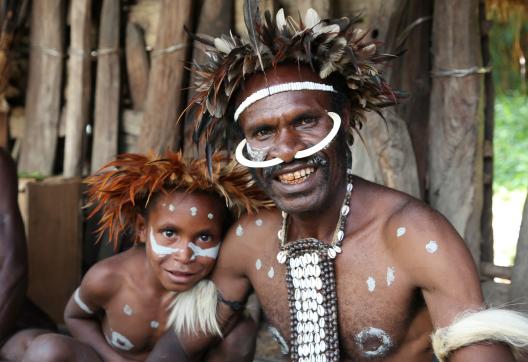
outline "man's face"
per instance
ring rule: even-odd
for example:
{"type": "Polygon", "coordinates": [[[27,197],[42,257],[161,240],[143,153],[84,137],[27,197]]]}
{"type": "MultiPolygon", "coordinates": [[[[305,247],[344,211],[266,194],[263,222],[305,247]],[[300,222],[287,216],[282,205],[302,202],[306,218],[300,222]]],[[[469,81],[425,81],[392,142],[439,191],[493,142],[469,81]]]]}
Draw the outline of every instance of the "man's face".
{"type": "MultiPolygon", "coordinates": [[[[328,147],[308,158],[296,159],[293,157],[298,151],[306,149],[320,142],[329,132],[333,123],[326,111],[331,111],[331,93],[317,91],[295,91],[275,94],[258,101],[245,110],[240,117],[239,122],[248,143],[253,151],[266,153],[266,159],[277,157],[286,161],[278,166],[255,170],[254,175],[261,186],[274,201],[280,209],[290,213],[301,213],[319,210],[332,200],[335,188],[345,177],[345,145],[343,141],[342,131],[328,147]]],[[[267,82],[271,85],[297,81],[321,81],[310,69],[287,66],[277,67],[275,72],[267,72],[267,82]]],[[[240,101],[255,91],[266,87],[266,80],[261,76],[253,76],[246,84],[246,88],[239,97],[240,101]]]]}
{"type": "Polygon", "coordinates": [[[189,289],[209,274],[215,264],[221,240],[225,208],[218,197],[202,193],[186,193],[177,191],[167,195],[161,195],[157,198],[155,203],[148,212],[148,219],[139,223],[140,239],[146,243],[146,252],[149,264],[154,273],[165,289],[172,291],[181,292],[189,289]]]}

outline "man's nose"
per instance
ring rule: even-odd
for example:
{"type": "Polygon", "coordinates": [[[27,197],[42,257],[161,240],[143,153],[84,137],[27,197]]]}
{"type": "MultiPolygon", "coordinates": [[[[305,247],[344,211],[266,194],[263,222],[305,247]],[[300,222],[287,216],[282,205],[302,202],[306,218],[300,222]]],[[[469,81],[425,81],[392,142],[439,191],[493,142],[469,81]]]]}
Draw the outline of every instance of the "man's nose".
{"type": "Polygon", "coordinates": [[[277,157],[281,159],[286,163],[293,161],[295,155],[298,151],[303,150],[306,146],[299,136],[297,132],[287,129],[285,129],[280,132],[279,137],[276,138],[276,142],[270,151],[270,158],[277,157]]]}

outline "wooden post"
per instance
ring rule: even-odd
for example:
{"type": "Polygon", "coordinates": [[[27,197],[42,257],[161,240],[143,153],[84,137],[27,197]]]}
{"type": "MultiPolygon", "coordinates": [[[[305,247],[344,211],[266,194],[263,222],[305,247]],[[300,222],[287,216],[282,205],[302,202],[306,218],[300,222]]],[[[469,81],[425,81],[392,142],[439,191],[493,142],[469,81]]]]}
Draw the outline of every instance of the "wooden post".
{"type": "Polygon", "coordinates": [[[517,251],[512,272],[512,281],[510,298],[512,302],[522,304],[520,305],[525,305],[524,303],[528,302],[528,277],[527,279],[528,271],[528,192],[524,205],[522,219],[517,246],[517,251]]]}
{"type": "Polygon", "coordinates": [[[146,51],[146,45],[142,30],[137,24],[132,23],[128,23],[126,30],[126,62],[127,66],[128,82],[134,110],[139,111],[143,111],[145,102],[148,84],[149,61],[146,51]]]}
{"type": "Polygon", "coordinates": [[[482,76],[470,72],[482,66],[479,23],[479,0],[448,0],[435,2],[433,29],[433,52],[434,56],[430,114],[430,156],[429,169],[430,183],[429,198],[431,205],[446,216],[465,240],[478,266],[480,262],[481,224],[483,185],[483,127],[482,76]],[[454,76],[453,70],[468,70],[469,74],[459,77],[454,76]]]}
{"type": "Polygon", "coordinates": [[[50,175],[53,169],[56,147],[61,98],[61,87],[63,68],[63,49],[65,21],[64,14],[64,0],[32,0],[31,33],[30,37],[32,46],[30,53],[29,75],[26,100],[26,125],[22,145],[22,149],[19,164],[19,170],[23,172],[36,172],[42,175],[50,175]]]}
{"type": "MultiPolygon", "coordinates": [[[[387,109],[383,111],[387,124],[372,112],[365,114],[366,120],[361,133],[365,141],[365,146],[359,139],[355,144],[353,152],[354,171],[364,172],[368,178],[374,181],[381,182],[387,186],[406,192],[416,197],[420,197],[416,160],[409,133],[402,114],[393,109],[387,109]],[[356,165],[359,160],[369,163],[366,165],[356,165]],[[367,151],[363,150],[366,145],[367,151]],[[365,157],[366,153],[370,157],[365,157]]],[[[353,16],[359,12],[364,15],[360,27],[371,32],[367,36],[381,40],[383,44],[383,51],[391,52],[396,46],[398,30],[402,28],[401,22],[404,14],[409,11],[409,2],[394,1],[376,2],[365,0],[350,2],[342,0],[338,4],[339,14],[353,16]]],[[[383,68],[384,77],[398,88],[399,84],[393,81],[395,75],[408,69],[401,62],[398,68],[395,68],[396,64],[391,64],[383,68]]]]}
{"type": "MultiPolygon", "coordinates": [[[[233,15],[233,0],[205,0],[201,9],[196,30],[196,34],[205,34],[216,37],[222,34],[228,34],[231,26],[233,15]]],[[[204,155],[204,147],[197,147],[192,141],[192,137],[194,129],[194,125],[191,117],[185,117],[184,141],[183,139],[184,154],[189,158],[197,158],[204,155]]],[[[193,47],[193,63],[201,64],[205,61],[206,56],[203,50],[195,43],[193,47]]],[[[190,89],[188,96],[189,101],[193,94],[195,79],[195,75],[192,73],[189,81],[190,89]]]]}
{"type": "Polygon", "coordinates": [[[183,91],[185,87],[185,69],[189,42],[183,26],[186,25],[190,30],[192,17],[192,4],[190,0],[162,0],[161,5],[156,46],[152,54],[151,66],[144,114],[138,146],[139,152],[146,152],[152,150],[160,152],[169,149],[179,149],[181,137],[181,125],[176,122],[182,108],[182,103],[186,98],[183,91]]]}
{"type": "Polygon", "coordinates": [[[91,0],[73,0],[71,3],[71,29],[70,33],[71,41],[68,64],[68,81],[66,99],[66,128],[63,175],[67,177],[81,176],[82,162],[82,154],[85,128],[88,121],[91,90],[91,73],[90,69],[91,65],[90,53],[91,49],[91,0]]]}
{"type": "Polygon", "coordinates": [[[101,12],[101,22],[100,26],[96,84],[95,107],[94,132],[91,166],[92,173],[94,172],[107,162],[116,156],[118,148],[118,138],[120,94],[120,58],[119,54],[120,12],[120,2],[113,0],[104,0],[101,12]]]}

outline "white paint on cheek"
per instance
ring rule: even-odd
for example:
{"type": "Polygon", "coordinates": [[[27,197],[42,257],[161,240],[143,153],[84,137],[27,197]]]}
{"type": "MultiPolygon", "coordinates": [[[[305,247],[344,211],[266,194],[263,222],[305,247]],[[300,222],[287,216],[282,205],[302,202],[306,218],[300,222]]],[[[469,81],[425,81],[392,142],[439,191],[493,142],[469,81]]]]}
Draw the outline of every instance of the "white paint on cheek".
{"type": "Polygon", "coordinates": [[[243,229],[242,225],[239,224],[236,229],[236,234],[239,238],[240,237],[244,234],[244,229],[243,229]]]}
{"type": "Polygon", "coordinates": [[[431,240],[426,244],[425,248],[427,251],[427,252],[431,253],[431,254],[436,252],[438,249],[438,245],[437,241],[433,240],[431,240]]]}
{"type": "Polygon", "coordinates": [[[372,358],[381,357],[388,353],[393,344],[392,340],[388,333],[381,329],[373,327],[369,327],[364,329],[357,334],[354,339],[356,343],[361,350],[363,355],[368,358],[372,358]],[[372,342],[376,343],[377,341],[378,345],[375,349],[365,349],[369,347],[365,344],[371,344],[372,342]]]}
{"type": "Polygon", "coordinates": [[[79,307],[80,308],[85,312],[91,315],[95,313],[84,303],[80,297],[80,293],[79,288],[77,288],[74,293],[74,300],[79,307]]]}
{"type": "Polygon", "coordinates": [[[256,263],[255,265],[257,270],[260,270],[262,266],[262,263],[260,259],[258,259],[257,258],[256,263]]]}
{"type": "Polygon", "coordinates": [[[404,227],[400,227],[398,228],[396,233],[397,237],[399,237],[403,236],[406,232],[406,228],[404,227]]]}
{"type": "Polygon", "coordinates": [[[260,218],[256,220],[255,223],[257,226],[262,226],[263,223],[262,218],[261,220],[260,218]]]}
{"type": "Polygon", "coordinates": [[[153,229],[151,227],[149,236],[150,240],[150,245],[153,252],[159,256],[168,255],[182,251],[182,249],[163,246],[158,244],[156,238],[155,238],[153,229]]]}
{"type": "Polygon", "coordinates": [[[371,276],[369,276],[366,282],[369,292],[373,292],[376,286],[376,282],[374,278],[371,276]]]}
{"type": "Polygon", "coordinates": [[[267,274],[270,279],[272,279],[273,278],[275,274],[274,269],[275,268],[271,267],[268,272],[267,274]]]}
{"type": "Polygon", "coordinates": [[[388,267],[387,270],[386,281],[387,279],[387,286],[391,286],[394,283],[395,279],[395,268],[393,267],[388,267]]]}
{"type": "Polygon", "coordinates": [[[130,340],[121,334],[115,331],[112,331],[111,336],[109,339],[105,334],[105,338],[106,338],[108,343],[118,349],[126,351],[128,351],[135,347],[134,346],[130,341],[130,340]]]}
{"type": "Polygon", "coordinates": [[[193,207],[190,208],[191,216],[196,216],[197,214],[197,208],[193,206],[193,207]]]}
{"type": "Polygon", "coordinates": [[[212,220],[214,217],[215,216],[211,213],[207,213],[209,214],[207,216],[209,220],[212,220]]]}
{"type": "Polygon", "coordinates": [[[219,251],[220,245],[221,244],[217,244],[215,247],[204,249],[195,244],[191,242],[190,244],[189,242],[189,247],[193,252],[193,256],[192,254],[191,260],[195,260],[198,256],[210,257],[208,258],[216,259],[219,251]]]}
{"type": "Polygon", "coordinates": [[[133,313],[133,311],[131,307],[127,304],[126,303],[123,309],[123,311],[126,315],[131,316],[133,313]]]}
{"type": "Polygon", "coordinates": [[[154,320],[150,322],[150,327],[154,329],[157,329],[158,328],[160,323],[158,321],[154,320]]]}
{"type": "Polygon", "coordinates": [[[168,208],[170,212],[174,212],[176,209],[174,205],[173,204],[169,204],[168,208]]]}

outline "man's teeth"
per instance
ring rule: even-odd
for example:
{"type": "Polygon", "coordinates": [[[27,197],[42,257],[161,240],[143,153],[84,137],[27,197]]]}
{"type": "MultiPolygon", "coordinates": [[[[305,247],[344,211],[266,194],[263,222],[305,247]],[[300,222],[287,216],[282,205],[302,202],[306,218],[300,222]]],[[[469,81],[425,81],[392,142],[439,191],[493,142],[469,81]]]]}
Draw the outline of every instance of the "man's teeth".
{"type": "Polygon", "coordinates": [[[307,177],[315,171],[316,170],[312,167],[308,167],[291,173],[282,174],[278,176],[279,179],[282,183],[295,184],[303,182],[307,177]]]}

